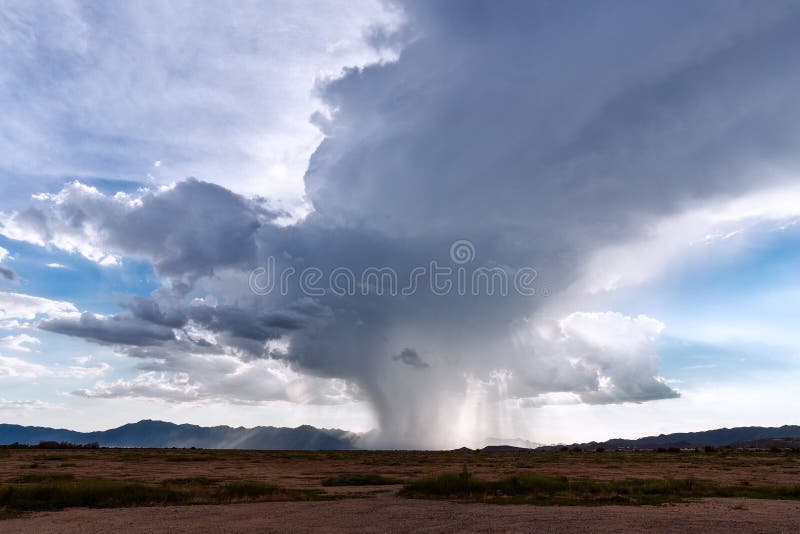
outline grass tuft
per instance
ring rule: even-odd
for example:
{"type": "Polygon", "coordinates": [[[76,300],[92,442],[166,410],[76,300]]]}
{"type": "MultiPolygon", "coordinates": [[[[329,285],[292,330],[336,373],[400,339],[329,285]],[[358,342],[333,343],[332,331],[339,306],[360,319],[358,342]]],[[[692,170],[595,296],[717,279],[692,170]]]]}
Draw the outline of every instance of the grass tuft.
{"type": "Polygon", "coordinates": [[[342,473],[323,479],[321,483],[325,487],[340,486],[362,486],[385,485],[399,484],[400,481],[375,473],[342,473]]]}
{"type": "Polygon", "coordinates": [[[197,476],[198,477],[193,477],[171,478],[162,480],[160,484],[167,486],[173,485],[176,486],[212,486],[218,484],[218,480],[207,477],[197,476]]]}

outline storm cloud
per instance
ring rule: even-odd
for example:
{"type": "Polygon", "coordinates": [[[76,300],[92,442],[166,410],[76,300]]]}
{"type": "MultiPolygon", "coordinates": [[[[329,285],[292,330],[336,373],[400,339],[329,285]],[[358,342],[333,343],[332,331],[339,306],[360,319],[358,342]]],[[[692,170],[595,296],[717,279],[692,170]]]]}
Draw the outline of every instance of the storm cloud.
{"type": "Polygon", "coordinates": [[[430,367],[429,364],[424,361],[415,350],[407,348],[402,350],[399,354],[393,357],[393,360],[397,361],[410,366],[421,368],[426,368],[430,367]]]}
{"type": "Polygon", "coordinates": [[[103,343],[140,346],[145,345],[158,344],[174,339],[173,330],[160,325],[120,315],[109,317],[99,317],[86,311],[77,318],[66,318],[48,319],[40,323],[39,327],[44,330],[67,335],[79,337],[103,343]]]}
{"type": "MultiPolygon", "coordinates": [[[[2,215],[0,233],[10,238],[70,251],[107,265],[129,256],[150,261],[164,284],[153,296],[131,298],[118,316],[100,317],[91,314],[41,322],[42,329],[126,347],[129,355],[142,359],[140,378],[99,385],[79,394],[92,397],[162,396],[172,401],[217,398],[240,387],[237,368],[262,378],[269,361],[306,377],[303,388],[345,383],[339,394],[296,395],[310,400],[364,396],[374,408],[381,431],[374,445],[449,447],[493,433],[492,418],[508,399],[534,406],[551,394],[568,394],[587,404],[643,402],[679,396],[659,373],[658,337],[665,326],[652,317],[600,310],[596,295],[579,284],[597,251],[645,236],[658,221],[704,204],[752,192],[757,177],[759,187],[786,185],[790,178],[768,169],[798,163],[800,108],[793,103],[800,91],[800,19],[797,4],[735,5],[728,2],[610,2],[598,11],[576,3],[522,2],[403,2],[407,25],[395,35],[382,37],[403,44],[398,60],[351,70],[316,87],[327,109],[313,118],[325,137],[309,161],[304,184],[314,212],[288,227],[263,199],[247,198],[196,178],[128,194],[108,195],[78,182],[38,199],[38,207],[2,215]],[[295,283],[266,295],[255,294],[248,284],[251,270],[267,265],[273,259],[278,273],[391,268],[401,280],[409,280],[415,268],[436,262],[453,267],[496,269],[512,276],[524,269],[536,269],[535,294],[436,294],[427,285],[405,295],[306,293],[295,283]],[[473,249],[465,264],[450,254],[452,243],[466,241],[473,249]],[[475,421],[454,432],[453,412],[475,421]],[[224,370],[205,367],[208,352],[224,370]],[[769,120],[769,143],[761,136],[769,120]]],[[[291,399],[284,380],[271,373],[262,396],[248,385],[238,400],[291,399]]]]}

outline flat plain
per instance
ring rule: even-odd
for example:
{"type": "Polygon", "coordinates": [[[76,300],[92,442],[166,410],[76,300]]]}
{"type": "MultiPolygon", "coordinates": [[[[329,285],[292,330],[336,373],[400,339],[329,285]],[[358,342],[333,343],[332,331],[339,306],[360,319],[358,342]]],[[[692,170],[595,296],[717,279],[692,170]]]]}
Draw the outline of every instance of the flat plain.
{"type": "Polygon", "coordinates": [[[281,532],[316,531],[407,532],[495,531],[506,532],[686,531],[797,532],[800,528],[800,453],[788,451],[617,451],[593,452],[559,451],[327,451],[313,452],[161,449],[0,449],[0,532],[178,532],[281,532]]]}

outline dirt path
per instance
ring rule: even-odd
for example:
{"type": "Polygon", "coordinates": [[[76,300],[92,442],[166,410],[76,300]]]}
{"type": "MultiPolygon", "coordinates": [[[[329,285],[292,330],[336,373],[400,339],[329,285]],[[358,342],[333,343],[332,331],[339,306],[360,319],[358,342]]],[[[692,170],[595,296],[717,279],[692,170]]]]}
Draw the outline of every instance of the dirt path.
{"type": "Polygon", "coordinates": [[[277,502],[231,505],[112,509],[77,509],[48,513],[40,513],[0,522],[0,532],[41,534],[69,532],[93,533],[162,532],[370,532],[672,532],[684,534],[688,532],[800,532],[800,502],[735,499],[710,499],[690,504],[634,507],[613,506],[597,507],[541,507],[522,505],[491,505],[409,500],[387,494],[371,499],[353,499],[323,502],[277,502]]]}

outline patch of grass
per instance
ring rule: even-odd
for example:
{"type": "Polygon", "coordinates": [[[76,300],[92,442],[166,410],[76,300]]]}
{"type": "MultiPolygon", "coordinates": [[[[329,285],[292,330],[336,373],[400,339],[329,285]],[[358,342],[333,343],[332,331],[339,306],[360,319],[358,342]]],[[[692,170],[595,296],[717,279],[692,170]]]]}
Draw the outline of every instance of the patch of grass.
{"type": "Polygon", "coordinates": [[[260,481],[250,480],[228,482],[218,490],[219,497],[224,500],[242,500],[253,499],[266,496],[273,496],[284,491],[286,491],[276,485],[260,481]]]}
{"type": "Polygon", "coordinates": [[[56,482],[71,480],[74,480],[74,475],[67,473],[31,473],[13,477],[8,482],[17,483],[33,483],[56,482]]]}
{"type": "Polygon", "coordinates": [[[768,485],[728,485],[688,478],[682,479],[633,479],[602,481],[579,479],[574,480],[531,473],[510,476],[497,480],[483,480],[475,477],[465,469],[460,473],[443,473],[416,480],[406,484],[400,495],[413,498],[453,498],[463,500],[499,503],[522,503],[548,505],[659,504],[703,497],[738,497],[772,499],[800,499],[800,484],[768,485]]]}
{"type": "Polygon", "coordinates": [[[17,476],[11,483],[0,486],[0,518],[13,517],[25,512],[62,509],[72,507],[90,507],[94,508],[227,503],[270,500],[320,500],[329,498],[319,491],[286,489],[266,482],[248,480],[230,481],[221,486],[213,479],[197,477],[168,479],[157,485],[97,478],[76,479],[68,474],[36,474],[17,476]]]}
{"type": "Polygon", "coordinates": [[[185,486],[209,486],[218,484],[218,480],[207,477],[197,476],[199,477],[195,477],[173,478],[162,480],[160,484],[168,486],[170,485],[185,486]]]}
{"type": "Polygon", "coordinates": [[[185,501],[184,495],[166,488],[148,486],[143,484],[99,479],[85,479],[79,480],[63,479],[29,483],[15,483],[0,488],[0,506],[12,511],[55,510],[70,507],[118,507],[169,504],[179,504],[185,501]]]}
{"type": "Polygon", "coordinates": [[[218,502],[269,500],[326,500],[332,498],[317,490],[303,490],[282,488],[273,484],[261,481],[249,480],[241,480],[226,483],[216,491],[214,498],[218,502]]]}
{"type": "Polygon", "coordinates": [[[362,486],[385,485],[399,484],[400,481],[375,473],[342,473],[323,479],[321,483],[325,487],[340,486],[362,486]]]}

